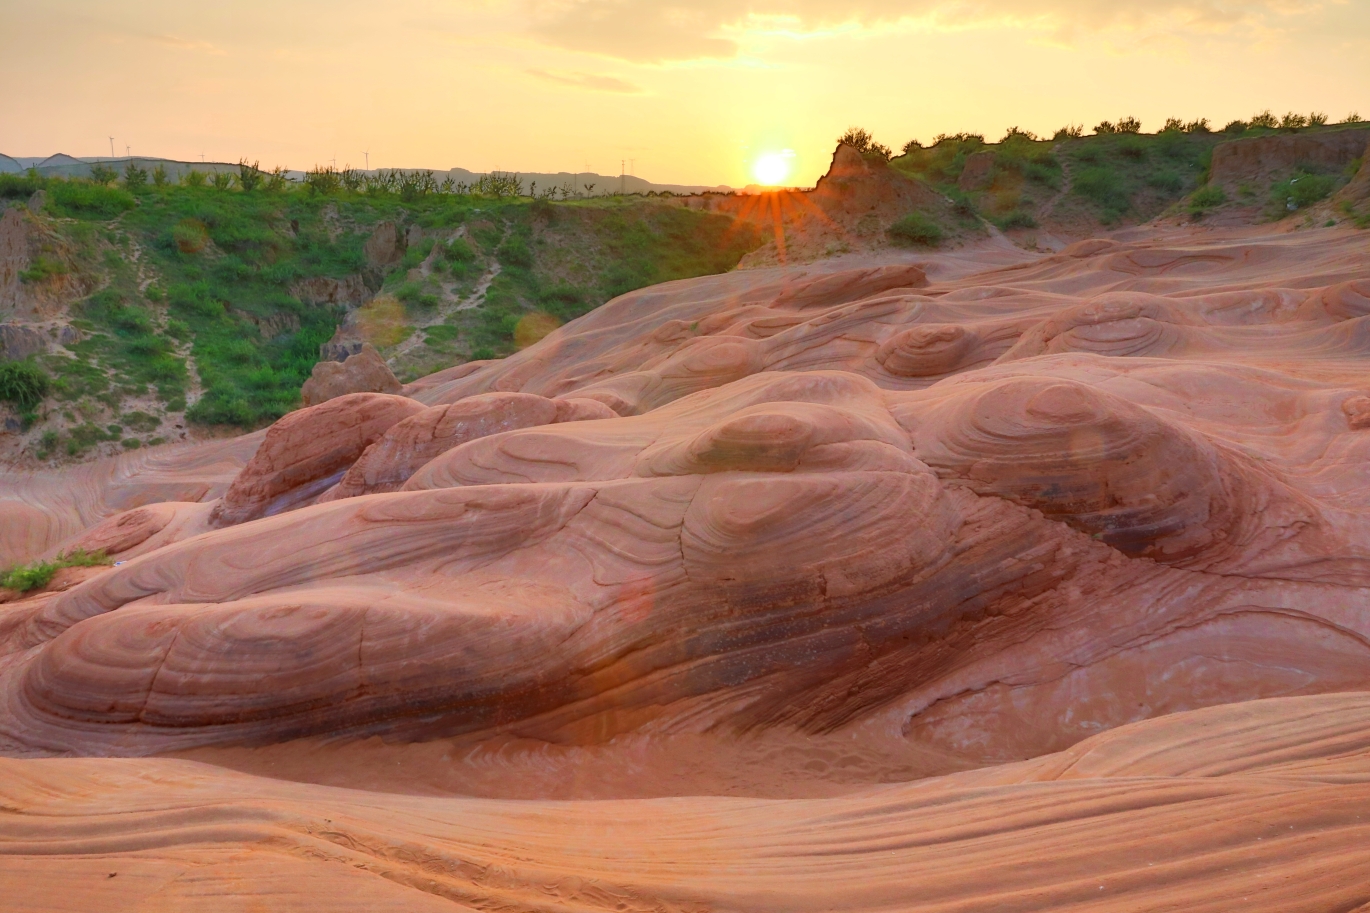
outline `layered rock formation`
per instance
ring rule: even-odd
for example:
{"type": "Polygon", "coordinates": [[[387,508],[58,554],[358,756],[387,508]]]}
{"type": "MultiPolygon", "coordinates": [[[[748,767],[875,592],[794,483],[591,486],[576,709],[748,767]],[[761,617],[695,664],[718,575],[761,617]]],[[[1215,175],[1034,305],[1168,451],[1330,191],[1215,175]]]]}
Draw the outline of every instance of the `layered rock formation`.
{"type": "Polygon", "coordinates": [[[0,874],[15,897],[54,846],[70,856],[74,898],[114,870],[130,909],[198,863],[249,844],[272,847],[199,881],[230,907],[251,884],[279,884],[273,905],[424,909],[1165,909],[1352,910],[1368,901],[1365,694],[1370,692],[1370,385],[1370,279],[1362,236],[1350,231],[1271,233],[1190,230],[1129,241],[1089,241],[1043,258],[985,250],[858,267],[757,270],[668,284],[625,295],[508,359],[444,371],[392,393],[353,393],[296,411],[240,449],[170,451],[159,466],[130,463],[63,502],[54,477],[0,504],[11,554],[99,546],[124,563],[75,585],[0,608],[0,745],[13,756],[168,754],[337,786],[489,796],[501,802],[423,799],[290,785],[178,760],[6,762],[0,874]],[[98,820],[101,840],[76,842],[98,820]]]}

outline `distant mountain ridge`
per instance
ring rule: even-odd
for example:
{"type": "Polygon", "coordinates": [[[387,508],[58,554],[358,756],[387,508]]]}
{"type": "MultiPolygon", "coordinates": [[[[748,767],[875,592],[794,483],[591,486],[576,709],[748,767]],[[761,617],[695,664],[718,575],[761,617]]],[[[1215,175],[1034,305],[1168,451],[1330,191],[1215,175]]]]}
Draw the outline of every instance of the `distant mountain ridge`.
{"type": "MultiPolygon", "coordinates": [[[[88,177],[92,165],[103,164],[122,170],[130,162],[148,170],[161,164],[174,179],[191,170],[213,172],[238,169],[236,163],[218,162],[186,162],[155,157],[77,157],[58,153],[47,157],[13,157],[0,154],[0,173],[14,173],[36,168],[41,175],[52,177],[88,177]]],[[[569,188],[575,193],[596,196],[618,193],[640,194],[668,192],[678,194],[710,192],[730,192],[732,188],[725,185],[694,185],[651,182],[634,175],[603,175],[591,172],[536,173],[512,171],[498,171],[493,173],[516,174],[529,189],[534,183],[541,188],[569,188]]],[[[438,176],[448,175],[456,183],[473,184],[488,173],[471,171],[463,168],[439,169],[401,168],[396,170],[408,172],[432,170],[438,176]]],[[[291,170],[286,172],[292,180],[301,181],[306,173],[301,170],[291,170]]],[[[359,170],[363,173],[374,174],[383,169],[359,170]]]]}

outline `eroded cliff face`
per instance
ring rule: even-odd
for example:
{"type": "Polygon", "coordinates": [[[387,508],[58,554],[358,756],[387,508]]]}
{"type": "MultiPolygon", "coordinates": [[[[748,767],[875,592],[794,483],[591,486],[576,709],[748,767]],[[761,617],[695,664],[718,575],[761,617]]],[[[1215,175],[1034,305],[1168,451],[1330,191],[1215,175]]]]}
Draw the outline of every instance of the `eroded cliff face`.
{"type": "Polygon", "coordinates": [[[1219,186],[1234,187],[1243,182],[1268,182],[1277,176],[1283,176],[1301,165],[1336,171],[1344,168],[1363,155],[1370,137],[1370,129],[1365,126],[1353,126],[1347,128],[1307,134],[1262,136],[1222,143],[1214,147],[1211,170],[1211,181],[1219,186]]]}

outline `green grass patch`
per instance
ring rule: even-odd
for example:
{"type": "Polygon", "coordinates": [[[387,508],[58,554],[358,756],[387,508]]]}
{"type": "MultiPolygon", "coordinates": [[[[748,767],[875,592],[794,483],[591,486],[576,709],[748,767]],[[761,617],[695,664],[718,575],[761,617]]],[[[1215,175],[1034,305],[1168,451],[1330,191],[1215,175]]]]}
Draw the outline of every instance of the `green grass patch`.
{"type": "Polygon", "coordinates": [[[1095,165],[1081,169],[1075,177],[1073,188],[1074,193],[1094,203],[1098,208],[1105,225],[1116,222],[1131,209],[1132,204],[1126,183],[1121,175],[1115,170],[1102,165],[1095,165]]]}
{"type": "Polygon", "coordinates": [[[1226,194],[1222,188],[1215,185],[1207,185],[1195,191],[1191,196],[1188,207],[1189,212],[1195,217],[1202,217],[1212,210],[1226,203],[1228,199],[1226,194]]]}
{"type": "Polygon", "coordinates": [[[1305,208],[1327,198],[1336,190],[1340,182],[1336,175],[1317,173],[1307,170],[1301,170],[1287,180],[1276,182],[1271,188],[1271,202],[1275,209],[1286,213],[1305,208]]]}
{"type": "Polygon", "coordinates": [[[0,362],[0,400],[11,403],[22,413],[29,413],[37,407],[50,390],[50,381],[46,372],[37,364],[30,360],[0,362]]]}
{"type": "Polygon", "coordinates": [[[108,565],[112,563],[102,550],[90,553],[78,548],[71,553],[59,555],[51,561],[37,561],[12,567],[0,574],[0,587],[25,592],[40,589],[50,583],[58,570],[68,567],[86,567],[108,565]]]}
{"type": "Polygon", "coordinates": [[[944,232],[934,220],[924,213],[915,211],[902,217],[889,227],[888,235],[893,243],[903,246],[915,246],[934,247],[944,239],[944,232]]]}

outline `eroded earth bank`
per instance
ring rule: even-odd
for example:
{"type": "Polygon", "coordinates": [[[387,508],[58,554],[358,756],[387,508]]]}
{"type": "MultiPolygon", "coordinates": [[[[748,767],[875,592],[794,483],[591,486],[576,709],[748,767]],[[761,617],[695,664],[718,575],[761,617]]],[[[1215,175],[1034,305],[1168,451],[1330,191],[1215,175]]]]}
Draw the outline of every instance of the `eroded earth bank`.
{"type": "Polygon", "coordinates": [[[6,560],[101,547],[120,563],[0,607],[0,889],[8,908],[30,910],[981,910],[1351,911],[1370,908],[1370,254],[1363,232],[1145,228],[1036,255],[995,240],[948,253],[749,270],[651,287],[616,299],[510,358],[442,371],[392,394],[350,393],[289,414],[264,432],[225,441],[150,449],[56,473],[5,477],[0,542],[6,560]]]}

